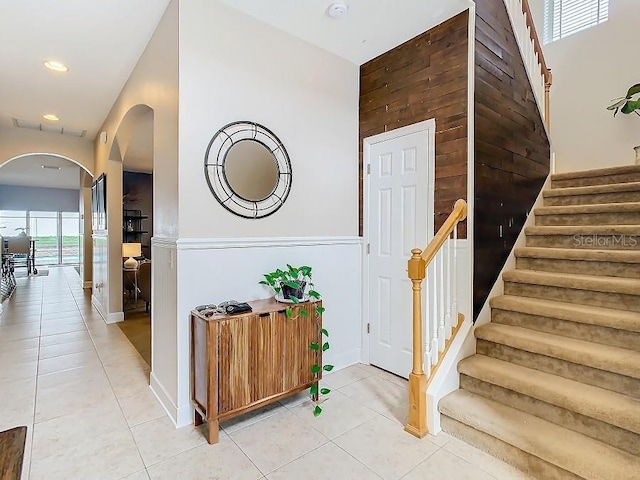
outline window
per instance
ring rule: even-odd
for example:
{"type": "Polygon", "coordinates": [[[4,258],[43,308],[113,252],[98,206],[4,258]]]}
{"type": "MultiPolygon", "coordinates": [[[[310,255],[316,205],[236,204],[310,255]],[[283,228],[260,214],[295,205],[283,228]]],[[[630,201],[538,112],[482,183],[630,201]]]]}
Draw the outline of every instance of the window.
{"type": "Polygon", "coordinates": [[[577,32],[607,21],[608,17],[609,0],[545,0],[544,21],[544,43],[549,43],[565,37],[577,32]]]}

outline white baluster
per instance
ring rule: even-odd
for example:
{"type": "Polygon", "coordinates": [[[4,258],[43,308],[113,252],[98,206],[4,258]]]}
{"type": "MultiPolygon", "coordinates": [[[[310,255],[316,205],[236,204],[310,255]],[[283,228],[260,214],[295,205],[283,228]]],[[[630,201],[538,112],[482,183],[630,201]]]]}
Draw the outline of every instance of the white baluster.
{"type": "Polygon", "coordinates": [[[445,320],[445,332],[447,341],[451,336],[452,331],[451,298],[451,293],[452,279],[453,277],[451,269],[452,264],[451,257],[451,240],[449,236],[445,242],[446,246],[445,253],[445,279],[444,277],[445,285],[444,284],[445,292],[445,305],[446,309],[445,320]]]}
{"type": "Polygon", "coordinates": [[[442,248],[436,256],[438,275],[438,291],[439,295],[437,296],[439,318],[438,325],[438,351],[440,352],[444,351],[446,335],[445,330],[445,317],[444,294],[445,287],[444,270],[444,253],[442,248]]]}
{"type": "Polygon", "coordinates": [[[431,310],[431,329],[432,333],[431,338],[431,354],[432,364],[436,364],[439,356],[438,345],[438,320],[437,297],[437,289],[436,280],[437,278],[435,264],[435,260],[434,258],[429,269],[431,280],[431,293],[429,302],[431,310]]]}
{"type": "Polygon", "coordinates": [[[453,274],[452,303],[452,307],[454,318],[453,323],[454,327],[458,325],[458,317],[457,292],[457,284],[458,280],[457,269],[457,232],[458,226],[457,224],[453,231],[453,274]]]}

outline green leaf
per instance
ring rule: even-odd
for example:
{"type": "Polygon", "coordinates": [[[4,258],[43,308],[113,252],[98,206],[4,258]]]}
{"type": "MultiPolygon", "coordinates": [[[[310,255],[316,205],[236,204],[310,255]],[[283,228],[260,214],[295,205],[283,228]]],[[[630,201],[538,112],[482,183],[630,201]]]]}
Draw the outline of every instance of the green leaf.
{"type": "Polygon", "coordinates": [[[284,284],[293,289],[298,289],[300,286],[297,282],[290,280],[288,281],[283,282],[284,284]]]}
{"type": "Polygon", "coordinates": [[[290,318],[292,315],[292,309],[290,308],[286,308],[285,312],[286,316],[290,318]]]}
{"type": "Polygon", "coordinates": [[[320,390],[321,394],[326,395],[326,394],[330,393],[331,390],[327,388],[323,388],[320,390]]]}
{"type": "Polygon", "coordinates": [[[329,343],[327,342],[325,342],[322,346],[322,350],[323,352],[328,350],[330,347],[329,343]]]}
{"type": "Polygon", "coordinates": [[[334,366],[332,365],[324,365],[323,367],[323,371],[324,370],[329,372],[333,370],[334,366]]]}
{"type": "Polygon", "coordinates": [[[319,344],[314,342],[309,345],[309,347],[311,350],[318,351],[319,349],[319,344]]]}
{"type": "Polygon", "coordinates": [[[631,98],[634,95],[638,93],[640,93],[640,83],[638,84],[636,84],[629,88],[629,89],[626,96],[627,99],[631,98]]]}
{"type": "Polygon", "coordinates": [[[311,372],[314,374],[318,374],[321,370],[319,366],[316,364],[314,364],[311,368],[311,372]]]}
{"type": "Polygon", "coordinates": [[[308,317],[309,314],[307,310],[301,309],[300,311],[300,315],[303,317],[308,317]]]}
{"type": "Polygon", "coordinates": [[[294,304],[299,304],[300,302],[300,301],[297,297],[293,296],[291,296],[290,299],[294,304]]]}
{"type": "Polygon", "coordinates": [[[321,333],[327,337],[329,337],[329,334],[327,330],[323,328],[321,331],[321,333]]]}
{"type": "Polygon", "coordinates": [[[270,286],[270,283],[265,280],[263,280],[258,283],[261,284],[265,285],[270,286]]]}
{"type": "Polygon", "coordinates": [[[317,291],[313,290],[310,290],[308,293],[309,296],[314,298],[316,299],[320,299],[321,296],[320,295],[317,291]]]}
{"type": "Polygon", "coordinates": [[[319,416],[322,412],[322,408],[320,406],[316,405],[314,409],[313,413],[315,417],[319,416]]]}
{"type": "Polygon", "coordinates": [[[319,315],[323,314],[326,310],[324,307],[316,307],[316,311],[319,315]]]}
{"type": "Polygon", "coordinates": [[[622,106],[623,107],[619,110],[624,114],[628,114],[632,113],[635,109],[632,104],[636,102],[628,101],[622,106]]]}
{"type": "Polygon", "coordinates": [[[630,106],[631,110],[632,111],[640,109],[640,99],[633,101],[629,101],[628,104],[630,106]]]}
{"type": "Polygon", "coordinates": [[[318,392],[318,387],[317,383],[311,386],[309,390],[309,394],[312,396],[316,395],[318,392]]]}

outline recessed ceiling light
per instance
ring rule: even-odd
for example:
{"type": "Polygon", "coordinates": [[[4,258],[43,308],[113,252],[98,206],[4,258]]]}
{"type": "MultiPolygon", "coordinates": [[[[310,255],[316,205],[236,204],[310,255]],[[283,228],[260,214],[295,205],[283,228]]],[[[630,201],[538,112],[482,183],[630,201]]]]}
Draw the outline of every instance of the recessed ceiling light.
{"type": "Polygon", "coordinates": [[[42,165],[40,166],[44,169],[59,170],[62,168],[59,166],[42,165]]]}
{"type": "Polygon", "coordinates": [[[62,63],[57,61],[51,60],[49,60],[44,62],[44,66],[49,69],[58,72],[68,72],[68,67],[62,63]]]}
{"type": "Polygon", "coordinates": [[[47,120],[54,121],[59,121],[59,117],[58,117],[54,114],[46,114],[42,116],[44,117],[43,118],[47,120]]]}
{"type": "Polygon", "coordinates": [[[345,17],[348,12],[348,7],[345,3],[341,2],[336,2],[331,4],[328,8],[327,12],[328,16],[335,19],[345,17]]]}

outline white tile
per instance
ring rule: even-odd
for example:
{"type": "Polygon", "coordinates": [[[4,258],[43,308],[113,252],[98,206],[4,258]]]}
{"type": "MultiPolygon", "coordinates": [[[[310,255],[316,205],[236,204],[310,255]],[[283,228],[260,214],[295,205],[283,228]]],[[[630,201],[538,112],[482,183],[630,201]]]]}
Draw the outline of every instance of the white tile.
{"type": "Polygon", "coordinates": [[[221,422],[220,426],[225,432],[230,433],[252,424],[270,417],[283,411],[284,407],[278,403],[273,403],[258,409],[222,422],[221,422]]]}
{"type": "Polygon", "coordinates": [[[472,463],[477,467],[501,480],[530,480],[528,476],[511,466],[481,450],[456,438],[452,437],[451,439],[443,448],[451,453],[472,463]]]}
{"type": "Polygon", "coordinates": [[[340,391],[354,400],[393,420],[402,426],[406,423],[408,414],[408,387],[406,388],[386,380],[376,375],[372,375],[364,379],[342,388],[340,391]]]}
{"type": "Polygon", "coordinates": [[[41,345],[46,346],[62,343],[73,342],[91,339],[86,331],[76,331],[78,332],[64,333],[46,336],[41,338],[41,345]]]}
{"type": "Polygon", "coordinates": [[[205,444],[170,458],[149,468],[148,472],[151,480],[257,480],[263,478],[262,474],[240,449],[237,445],[227,438],[221,438],[219,443],[214,445],[205,444]]]}
{"type": "Polygon", "coordinates": [[[384,370],[371,365],[365,364],[357,364],[356,366],[373,375],[375,375],[398,385],[402,387],[408,387],[408,380],[399,376],[384,370]]]}
{"type": "Polygon", "coordinates": [[[307,428],[303,422],[295,415],[289,411],[285,411],[278,414],[229,434],[232,439],[261,471],[265,474],[269,473],[327,442],[327,437],[312,429],[307,428]]]}
{"type": "Polygon", "coordinates": [[[155,420],[147,422],[132,428],[131,430],[145,465],[148,467],[173,456],[193,448],[206,442],[206,440],[201,429],[192,426],[192,425],[177,429],[168,417],[164,416],[155,420]]]}
{"type": "Polygon", "coordinates": [[[335,443],[386,480],[394,480],[403,476],[440,448],[431,442],[427,438],[418,439],[403,431],[403,427],[380,415],[333,440],[335,443]]]}
{"type": "Polygon", "coordinates": [[[46,359],[75,353],[86,352],[91,352],[95,351],[93,344],[90,340],[81,340],[74,342],[62,343],[40,347],[40,359],[46,359]]]}
{"type": "Polygon", "coordinates": [[[324,374],[321,383],[325,386],[332,389],[338,389],[346,386],[372,375],[373,374],[355,365],[340,370],[324,374]]]}
{"type": "Polygon", "coordinates": [[[100,361],[95,351],[87,351],[83,352],[75,353],[43,359],[39,360],[38,373],[40,375],[66,370],[90,366],[101,366],[100,361]]]}
{"type": "Polygon", "coordinates": [[[149,480],[150,478],[148,474],[146,468],[145,470],[139,471],[122,478],[122,480],[149,480]]]}
{"type": "Polygon", "coordinates": [[[369,480],[380,480],[379,476],[334,444],[328,443],[282,467],[267,476],[268,480],[299,480],[305,478],[316,480],[334,480],[338,479],[369,480]]]}
{"type": "Polygon", "coordinates": [[[329,438],[334,438],[363,423],[373,418],[379,414],[346,396],[336,389],[327,395],[322,395],[320,405],[322,409],[322,413],[316,417],[313,414],[315,404],[308,400],[308,401],[293,408],[292,412],[296,414],[305,425],[307,427],[314,428],[329,438]]]}
{"type": "Polygon", "coordinates": [[[421,480],[428,478],[454,480],[497,480],[493,476],[480,470],[472,464],[460,458],[445,450],[441,449],[435,453],[408,474],[401,479],[406,480],[421,480]]]}

